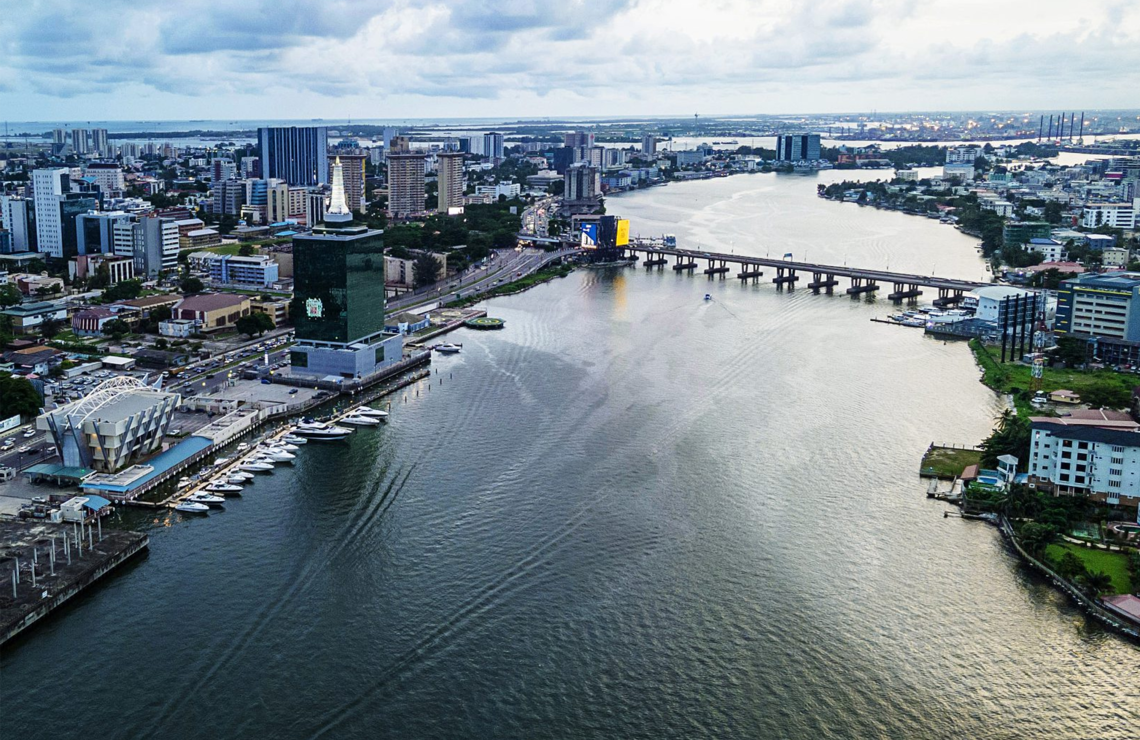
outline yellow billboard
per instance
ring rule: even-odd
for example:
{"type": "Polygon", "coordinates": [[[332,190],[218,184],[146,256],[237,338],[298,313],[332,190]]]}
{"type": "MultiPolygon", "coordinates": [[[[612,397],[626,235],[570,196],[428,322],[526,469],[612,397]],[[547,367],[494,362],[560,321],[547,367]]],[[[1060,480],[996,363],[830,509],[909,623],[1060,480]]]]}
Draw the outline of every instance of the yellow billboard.
{"type": "Polygon", "coordinates": [[[622,219],[617,221],[616,238],[615,246],[619,247],[629,245],[629,240],[630,224],[629,220],[622,219]]]}

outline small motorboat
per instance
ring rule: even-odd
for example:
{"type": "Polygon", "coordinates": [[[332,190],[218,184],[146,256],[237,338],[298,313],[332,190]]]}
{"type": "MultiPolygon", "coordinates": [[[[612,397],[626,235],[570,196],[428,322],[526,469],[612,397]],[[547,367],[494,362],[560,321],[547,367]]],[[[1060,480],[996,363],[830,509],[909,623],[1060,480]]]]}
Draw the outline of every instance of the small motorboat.
{"type": "Polygon", "coordinates": [[[288,462],[295,459],[295,455],[282,448],[276,447],[269,447],[264,449],[263,453],[265,457],[274,462],[288,462]]]}
{"type": "Polygon", "coordinates": [[[352,414],[342,419],[341,423],[357,426],[376,426],[381,423],[380,419],[375,417],[366,415],[352,414]]]}
{"type": "Polygon", "coordinates": [[[300,448],[296,444],[290,443],[283,440],[279,440],[271,445],[275,448],[282,449],[289,452],[295,452],[300,448]]]}
{"type": "Polygon", "coordinates": [[[191,479],[187,477],[183,477],[178,480],[177,487],[178,489],[182,489],[188,487],[191,483],[191,479]]]}
{"type": "Polygon", "coordinates": [[[389,416],[389,412],[367,406],[362,406],[352,411],[353,415],[368,416],[380,419],[385,419],[389,416]]]}
{"type": "Polygon", "coordinates": [[[434,347],[435,351],[444,354],[455,354],[460,352],[462,348],[462,345],[450,343],[444,343],[434,347]]]}
{"type": "Polygon", "coordinates": [[[283,442],[293,445],[303,445],[307,443],[307,440],[303,437],[293,434],[287,434],[281,438],[283,442]]]}
{"type": "Polygon", "coordinates": [[[253,478],[252,474],[242,473],[228,476],[225,480],[225,484],[227,485],[240,487],[252,480],[253,478]]]}
{"type": "Polygon", "coordinates": [[[263,461],[259,459],[251,460],[241,464],[239,468],[244,471],[256,473],[259,472],[272,472],[274,465],[270,462],[263,461]]]}
{"type": "Polygon", "coordinates": [[[206,514],[209,512],[209,507],[204,504],[191,501],[184,501],[179,503],[174,507],[176,511],[185,513],[206,514]]]}
{"type": "Polygon", "coordinates": [[[236,448],[238,452],[242,452],[250,449],[250,445],[248,443],[242,442],[236,448]]]}
{"type": "Polygon", "coordinates": [[[212,495],[207,493],[195,493],[188,497],[188,501],[209,506],[219,507],[224,505],[225,501],[224,497],[212,495]]]}
{"type": "Polygon", "coordinates": [[[219,493],[225,495],[231,495],[240,494],[243,490],[241,485],[224,482],[215,482],[207,485],[204,489],[206,492],[219,493]]]}

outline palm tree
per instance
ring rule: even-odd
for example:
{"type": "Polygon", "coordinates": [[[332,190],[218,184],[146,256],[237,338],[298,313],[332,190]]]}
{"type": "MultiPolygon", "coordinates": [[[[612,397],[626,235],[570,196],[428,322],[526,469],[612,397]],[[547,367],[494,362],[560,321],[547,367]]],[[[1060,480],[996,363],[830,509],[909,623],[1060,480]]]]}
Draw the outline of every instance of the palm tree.
{"type": "Polygon", "coordinates": [[[1104,572],[1097,571],[1095,572],[1088,572],[1084,575],[1083,579],[1088,589],[1092,592],[1094,596],[1111,592],[1113,588],[1112,578],[1104,572]]]}

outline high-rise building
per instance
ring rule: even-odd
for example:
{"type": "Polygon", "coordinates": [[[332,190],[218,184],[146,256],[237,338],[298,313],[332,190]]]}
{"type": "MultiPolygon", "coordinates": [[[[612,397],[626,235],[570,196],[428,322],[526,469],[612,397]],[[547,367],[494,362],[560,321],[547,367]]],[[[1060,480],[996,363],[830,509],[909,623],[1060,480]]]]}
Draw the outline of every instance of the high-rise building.
{"type": "Polygon", "coordinates": [[[72,143],[72,147],[75,153],[79,155],[85,154],[90,151],[88,140],[88,133],[86,129],[76,128],[71,131],[72,143]]]}
{"type": "Polygon", "coordinates": [[[365,162],[368,155],[352,153],[329,155],[330,168],[338,156],[342,166],[344,186],[346,197],[346,201],[351,209],[362,213],[366,210],[365,187],[365,162]]]}
{"type": "Polygon", "coordinates": [[[567,169],[564,178],[565,182],[564,199],[570,202],[580,202],[592,200],[597,196],[598,188],[599,170],[595,167],[585,163],[572,166],[567,169]]]}
{"type": "Polygon", "coordinates": [[[314,226],[312,233],[293,238],[294,296],[291,313],[296,327],[296,342],[290,353],[292,374],[322,377],[333,376],[348,379],[364,378],[403,359],[402,335],[385,334],[384,233],[352,222],[351,211],[345,202],[342,178],[337,177],[334,163],[334,191],[325,222],[314,226]]]}
{"type": "Polygon", "coordinates": [[[595,145],[595,134],[591,132],[581,131],[576,132],[569,132],[564,135],[564,145],[571,148],[584,147],[591,147],[595,145]]]}
{"type": "Polygon", "coordinates": [[[94,194],[74,192],[68,192],[59,197],[58,206],[61,229],[61,243],[59,253],[51,255],[63,260],[71,259],[79,254],[78,217],[91,211],[97,211],[101,202],[94,194]]]}
{"type": "Polygon", "coordinates": [[[292,186],[279,180],[266,181],[266,199],[264,216],[266,223],[278,223],[290,220],[299,220],[305,216],[306,200],[308,192],[307,188],[292,186]]]}
{"type": "Polygon", "coordinates": [[[777,136],[777,160],[790,162],[819,160],[821,156],[821,138],[819,134],[785,134],[777,136]]]}
{"type": "Polygon", "coordinates": [[[307,225],[312,226],[323,220],[327,209],[326,195],[321,189],[310,189],[307,194],[306,199],[305,221],[307,225]]]}
{"type": "Polygon", "coordinates": [[[653,155],[656,153],[657,145],[657,138],[656,134],[644,134],[642,138],[641,149],[642,153],[648,155],[653,155]]]}
{"type": "Polygon", "coordinates": [[[64,168],[49,168],[33,170],[33,178],[37,247],[38,251],[45,252],[54,257],[63,257],[63,232],[59,204],[63,195],[70,191],[69,169],[64,168]]]}
{"type": "Polygon", "coordinates": [[[387,141],[386,145],[388,155],[409,153],[411,151],[410,146],[410,137],[396,135],[387,141]]]}
{"type": "Polygon", "coordinates": [[[135,274],[152,278],[178,268],[179,234],[176,220],[152,215],[140,218],[133,216],[128,220],[120,220],[115,222],[112,227],[115,255],[133,259],[135,274]]]}
{"type": "Polygon", "coordinates": [[[241,158],[240,163],[240,175],[242,179],[255,178],[259,178],[261,175],[259,158],[254,156],[246,156],[241,158]]]}
{"type": "Polygon", "coordinates": [[[111,211],[109,212],[90,212],[82,214],[76,217],[76,227],[78,247],[77,251],[78,255],[109,254],[115,254],[114,230],[116,222],[131,222],[135,219],[131,214],[121,211],[111,211]]]}
{"type": "Polygon", "coordinates": [[[232,180],[227,180],[220,182],[214,182],[212,189],[212,199],[210,212],[217,215],[238,215],[246,201],[246,181],[232,180]]]}
{"type": "Polygon", "coordinates": [[[388,166],[388,188],[389,192],[388,207],[389,216],[393,218],[405,218],[423,213],[425,209],[425,165],[426,155],[418,153],[407,153],[403,154],[390,154],[388,166]]]}
{"type": "Polygon", "coordinates": [[[86,167],[86,175],[93,178],[94,182],[105,196],[110,197],[121,193],[125,186],[124,174],[120,166],[114,163],[93,162],[86,167]]]}
{"type": "Polygon", "coordinates": [[[437,154],[438,170],[438,202],[437,211],[442,214],[462,212],[465,187],[464,176],[464,154],[459,152],[449,152],[437,154]]]}
{"type": "Polygon", "coordinates": [[[0,226],[8,232],[10,241],[8,247],[13,252],[20,252],[31,251],[32,245],[32,236],[30,230],[29,210],[32,206],[32,201],[14,196],[0,196],[0,226]]]}
{"type": "Polygon", "coordinates": [[[259,127],[260,156],[262,167],[262,177],[281,179],[292,185],[313,186],[328,182],[327,127],[259,127]]]}
{"type": "Polygon", "coordinates": [[[563,146],[554,149],[552,160],[553,169],[559,174],[564,175],[566,171],[575,161],[575,148],[563,146]]]}
{"type": "Polygon", "coordinates": [[[212,181],[217,182],[233,179],[237,176],[237,167],[231,159],[223,158],[213,159],[212,166],[212,181]]]}
{"type": "Polygon", "coordinates": [[[483,156],[496,160],[500,160],[504,158],[504,139],[503,134],[496,132],[490,132],[483,135],[483,156]]]}
{"type": "Polygon", "coordinates": [[[382,145],[387,150],[391,145],[392,140],[399,135],[398,129],[394,127],[385,127],[383,130],[382,145]]]}
{"type": "Polygon", "coordinates": [[[108,133],[107,129],[101,128],[95,128],[91,130],[91,145],[93,150],[100,156],[110,156],[111,152],[108,137],[108,133]]]}
{"type": "Polygon", "coordinates": [[[67,143],[67,131],[62,128],[55,128],[53,131],[53,136],[52,140],[54,145],[62,145],[67,143]]]}

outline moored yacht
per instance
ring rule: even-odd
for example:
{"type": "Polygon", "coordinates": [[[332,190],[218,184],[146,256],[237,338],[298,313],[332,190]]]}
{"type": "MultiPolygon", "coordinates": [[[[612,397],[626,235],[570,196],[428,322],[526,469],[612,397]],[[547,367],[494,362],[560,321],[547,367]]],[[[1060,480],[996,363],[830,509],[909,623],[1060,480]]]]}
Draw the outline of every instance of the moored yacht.
{"type": "Polygon", "coordinates": [[[243,463],[239,467],[241,470],[251,472],[271,472],[274,468],[272,463],[263,461],[258,459],[254,459],[243,463]]]}
{"type": "Polygon", "coordinates": [[[174,506],[175,510],[184,513],[207,514],[209,511],[209,507],[204,504],[191,501],[184,501],[174,506]]]}
{"type": "Polygon", "coordinates": [[[226,482],[215,482],[207,485],[204,489],[206,492],[219,493],[225,495],[231,495],[240,494],[243,490],[241,485],[233,484],[226,482]]]}
{"type": "Polygon", "coordinates": [[[381,423],[380,419],[372,416],[356,414],[352,414],[341,419],[341,423],[357,426],[376,426],[381,423]]]}
{"type": "Polygon", "coordinates": [[[298,435],[315,440],[340,440],[345,438],[352,433],[351,429],[346,428],[323,422],[308,420],[298,424],[295,431],[298,435]]]}
{"type": "Polygon", "coordinates": [[[307,440],[303,437],[293,434],[287,434],[281,438],[283,442],[293,445],[303,445],[307,443],[307,440]]]}
{"type": "Polygon", "coordinates": [[[288,462],[295,459],[295,455],[282,448],[276,447],[268,447],[263,450],[263,455],[270,460],[276,462],[288,462]]]}
{"type": "Polygon", "coordinates": [[[389,416],[389,412],[368,406],[362,406],[353,410],[353,415],[369,416],[381,419],[385,419],[389,416]]]}
{"type": "Polygon", "coordinates": [[[188,497],[188,501],[209,506],[219,507],[225,504],[225,499],[220,496],[211,495],[207,493],[195,493],[188,497]]]}

